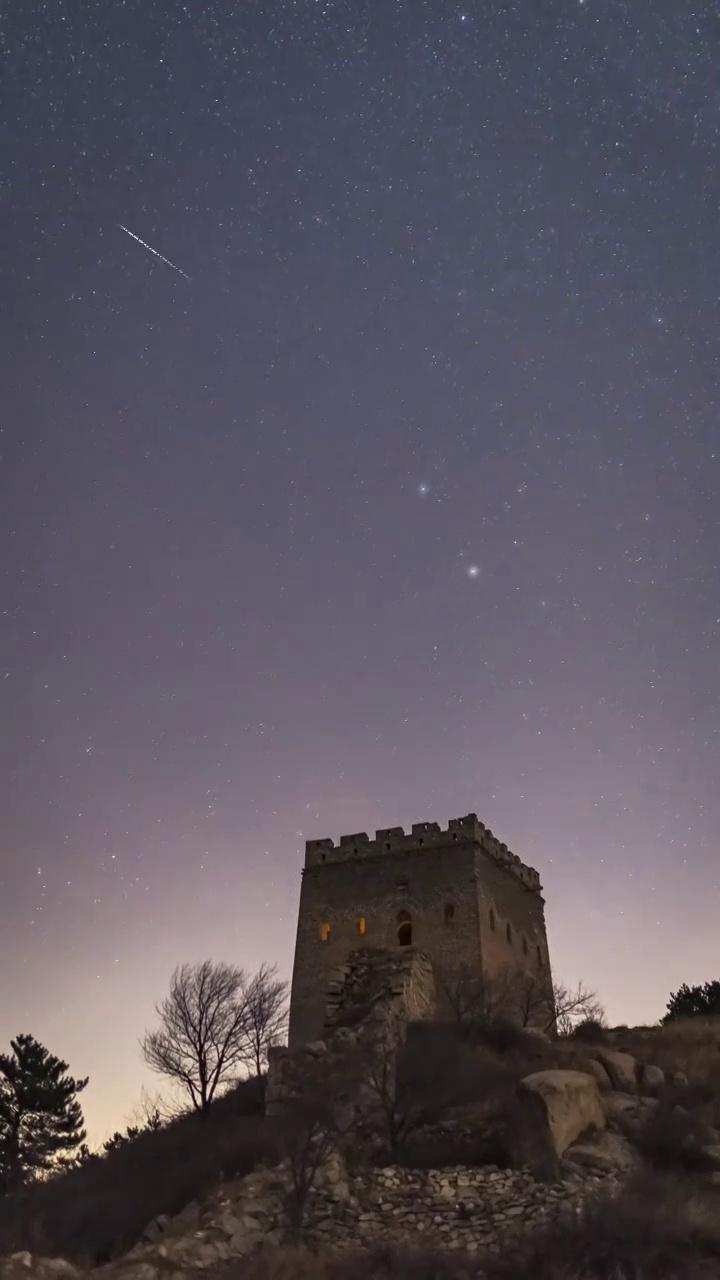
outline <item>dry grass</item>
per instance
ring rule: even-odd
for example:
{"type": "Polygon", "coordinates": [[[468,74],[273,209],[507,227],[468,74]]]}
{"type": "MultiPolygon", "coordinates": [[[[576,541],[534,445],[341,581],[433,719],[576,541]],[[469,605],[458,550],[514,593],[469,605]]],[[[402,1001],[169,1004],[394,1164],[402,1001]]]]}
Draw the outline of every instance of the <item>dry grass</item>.
{"type": "Polygon", "coordinates": [[[0,1199],[0,1255],[20,1250],[62,1257],[86,1265],[101,1264],[126,1252],[140,1237],[148,1222],[163,1212],[173,1216],[193,1200],[204,1196],[223,1179],[244,1176],[264,1160],[273,1160],[275,1153],[261,1109],[262,1101],[255,1082],[248,1082],[214,1102],[205,1118],[193,1113],[155,1132],[143,1133],[135,1140],[62,1176],[30,1186],[19,1196],[0,1199]]]}
{"type": "Polygon", "coordinates": [[[690,1110],[705,1123],[720,1128],[720,1018],[695,1018],[678,1020],[661,1026],[630,1028],[612,1032],[611,1038],[615,1048],[626,1050],[643,1063],[653,1063],[661,1067],[668,1077],[672,1071],[683,1071],[689,1080],[689,1089],[677,1091],[675,1099],[690,1110]]]}
{"type": "Polygon", "coordinates": [[[711,1084],[720,1088],[720,1018],[704,1018],[696,1017],[672,1022],[665,1025],[614,1030],[611,1035],[614,1047],[627,1050],[641,1061],[655,1063],[667,1072],[674,1070],[683,1071],[694,1082],[711,1084]]]}

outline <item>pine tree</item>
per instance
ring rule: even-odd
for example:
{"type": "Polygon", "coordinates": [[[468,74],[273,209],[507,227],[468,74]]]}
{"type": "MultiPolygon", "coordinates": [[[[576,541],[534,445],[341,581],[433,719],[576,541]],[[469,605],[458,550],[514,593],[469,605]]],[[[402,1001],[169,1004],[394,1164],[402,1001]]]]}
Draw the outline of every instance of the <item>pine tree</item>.
{"type": "Polygon", "coordinates": [[[683,984],[676,993],[672,993],[667,1005],[667,1012],[661,1021],[665,1024],[679,1018],[684,1018],[696,1016],[720,1016],[720,981],[714,980],[693,987],[683,984]]]}
{"type": "Polygon", "coordinates": [[[38,1175],[50,1171],[62,1159],[63,1153],[73,1153],[86,1139],[82,1111],[76,1095],[86,1087],[88,1079],[77,1081],[67,1075],[68,1065],[53,1055],[30,1035],[20,1035],[11,1042],[12,1055],[0,1054],[0,1194],[10,1194],[38,1175]]]}

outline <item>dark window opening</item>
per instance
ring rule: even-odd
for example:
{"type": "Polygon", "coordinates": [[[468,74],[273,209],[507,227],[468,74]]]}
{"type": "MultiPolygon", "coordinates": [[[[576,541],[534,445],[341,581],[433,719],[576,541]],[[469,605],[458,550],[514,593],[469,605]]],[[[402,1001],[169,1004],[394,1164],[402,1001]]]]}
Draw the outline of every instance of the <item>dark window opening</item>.
{"type": "Polygon", "coordinates": [[[523,935],[522,943],[522,947],[524,956],[528,956],[528,947],[527,938],[523,935]]]}
{"type": "Polygon", "coordinates": [[[321,861],[324,862],[326,861],[326,855],[327,854],[323,853],[321,855],[321,861]]]}
{"type": "Polygon", "coordinates": [[[489,919],[491,930],[494,932],[496,928],[496,920],[494,910],[491,908],[489,912],[489,919]]]}
{"type": "Polygon", "coordinates": [[[542,959],[542,955],[540,946],[538,945],[536,949],[537,960],[538,968],[542,968],[543,963],[542,959]]]}
{"type": "Polygon", "coordinates": [[[453,904],[449,903],[444,906],[444,921],[446,925],[452,924],[454,919],[454,913],[455,909],[453,904]]]}
{"type": "Polygon", "coordinates": [[[511,946],[513,940],[511,923],[510,925],[509,921],[506,926],[506,935],[507,941],[511,946]]]}
{"type": "Polygon", "coordinates": [[[409,912],[405,910],[401,910],[397,916],[397,932],[398,942],[400,946],[408,946],[412,945],[412,920],[409,912]]]}

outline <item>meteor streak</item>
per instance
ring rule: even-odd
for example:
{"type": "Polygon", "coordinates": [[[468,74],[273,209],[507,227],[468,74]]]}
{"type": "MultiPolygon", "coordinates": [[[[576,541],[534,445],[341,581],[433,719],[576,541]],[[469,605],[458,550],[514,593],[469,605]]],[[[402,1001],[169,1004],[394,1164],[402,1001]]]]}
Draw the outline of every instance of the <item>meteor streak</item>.
{"type": "Polygon", "coordinates": [[[121,224],[117,224],[123,231],[171,268],[182,276],[187,280],[191,279],[185,272],[127,228],[121,224]]]}

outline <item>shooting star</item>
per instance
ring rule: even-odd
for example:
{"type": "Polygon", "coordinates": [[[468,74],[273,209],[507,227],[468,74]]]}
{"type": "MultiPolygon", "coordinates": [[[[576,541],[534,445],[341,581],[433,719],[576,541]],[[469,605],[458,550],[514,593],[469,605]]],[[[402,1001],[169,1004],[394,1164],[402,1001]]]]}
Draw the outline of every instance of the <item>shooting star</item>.
{"type": "Polygon", "coordinates": [[[121,224],[117,224],[124,232],[139,243],[150,252],[190,282],[191,278],[185,272],[127,228],[121,224]]]}

